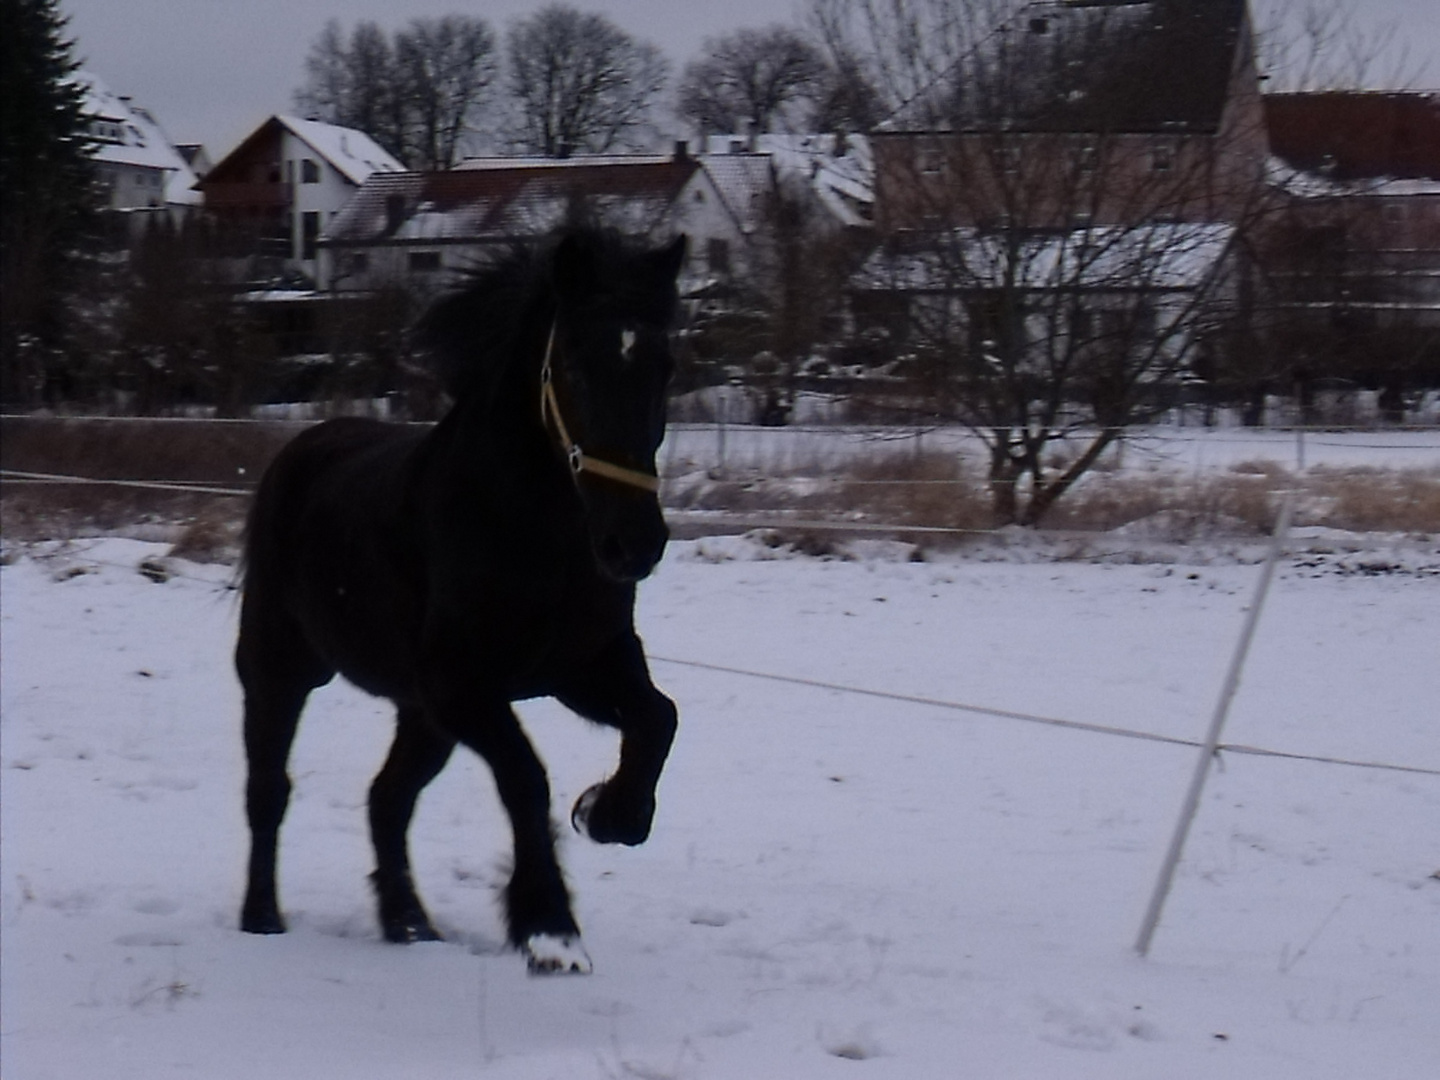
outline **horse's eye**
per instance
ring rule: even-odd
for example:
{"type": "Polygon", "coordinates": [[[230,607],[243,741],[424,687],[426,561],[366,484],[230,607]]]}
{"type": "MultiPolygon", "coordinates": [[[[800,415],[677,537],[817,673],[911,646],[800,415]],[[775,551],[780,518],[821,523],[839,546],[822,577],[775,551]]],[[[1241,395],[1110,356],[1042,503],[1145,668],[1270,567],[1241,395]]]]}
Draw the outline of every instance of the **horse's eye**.
{"type": "Polygon", "coordinates": [[[631,355],[636,341],[636,334],[633,330],[627,329],[622,331],[621,337],[622,355],[628,362],[632,357],[631,355]]]}

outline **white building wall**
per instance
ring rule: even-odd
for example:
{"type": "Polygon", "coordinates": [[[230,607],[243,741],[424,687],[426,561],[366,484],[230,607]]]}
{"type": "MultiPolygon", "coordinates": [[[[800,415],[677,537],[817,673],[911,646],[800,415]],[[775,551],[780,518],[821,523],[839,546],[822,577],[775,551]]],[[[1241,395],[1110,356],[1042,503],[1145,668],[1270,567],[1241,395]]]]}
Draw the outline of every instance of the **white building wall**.
{"type": "Polygon", "coordinates": [[[320,269],[315,250],[306,258],[306,214],[315,214],[311,246],[357,188],[307,143],[289,131],[283,131],[281,137],[281,158],[282,176],[292,192],[292,209],[290,226],[291,248],[289,263],[313,279],[319,279],[320,269]]]}

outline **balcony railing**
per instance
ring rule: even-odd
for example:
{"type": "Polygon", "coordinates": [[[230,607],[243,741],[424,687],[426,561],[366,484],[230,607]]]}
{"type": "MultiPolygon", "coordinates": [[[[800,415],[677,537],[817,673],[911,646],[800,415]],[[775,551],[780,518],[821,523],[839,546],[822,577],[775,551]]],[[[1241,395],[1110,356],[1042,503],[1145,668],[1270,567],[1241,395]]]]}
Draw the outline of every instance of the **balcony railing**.
{"type": "Polygon", "coordinates": [[[243,182],[207,184],[202,186],[206,205],[212,209],[224,209],[234,207],[288,207],[294,203],[294,185],[286,182],[243,182]]]}

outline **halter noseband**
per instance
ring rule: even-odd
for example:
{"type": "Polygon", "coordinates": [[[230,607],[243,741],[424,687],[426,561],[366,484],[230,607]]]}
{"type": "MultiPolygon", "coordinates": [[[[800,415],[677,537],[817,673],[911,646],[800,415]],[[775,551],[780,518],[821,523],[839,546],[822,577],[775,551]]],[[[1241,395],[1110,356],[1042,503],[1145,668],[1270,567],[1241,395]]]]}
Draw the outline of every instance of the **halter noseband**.
{"type": "Polygon", "coordinates": [[[552,357],[557,325],[552,321],[541,371],[541,424],[548,428],[552,423],[564,451],[573,476],[577,482],[581,473],[585,472],[652,493],[658,492],[660,484],[659,478],[651,474],[611,463],[588,455],[571,439],[561,413],[553,382],[552,357]]]}

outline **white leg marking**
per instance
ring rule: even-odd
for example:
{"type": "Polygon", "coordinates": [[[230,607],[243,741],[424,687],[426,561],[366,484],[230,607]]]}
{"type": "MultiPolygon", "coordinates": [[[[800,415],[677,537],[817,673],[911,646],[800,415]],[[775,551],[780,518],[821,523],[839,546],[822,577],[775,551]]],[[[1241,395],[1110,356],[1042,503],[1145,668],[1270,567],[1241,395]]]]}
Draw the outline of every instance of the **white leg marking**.
{"type": "Polygon", "coordinates": [[[593,970],[593,964],[577,935],[536,934],[528,938],[523,949],[526,956],[529,970],[533,974],[590,974],[593,970]]]}

